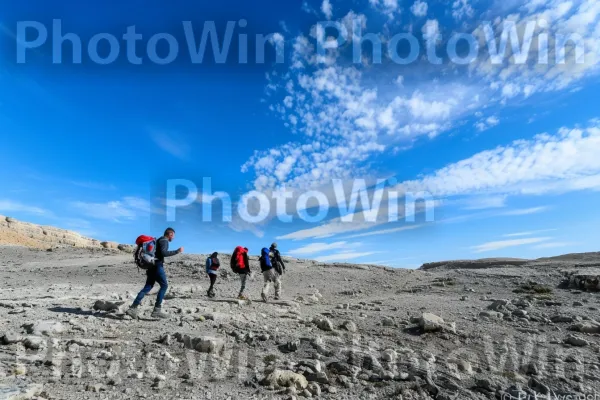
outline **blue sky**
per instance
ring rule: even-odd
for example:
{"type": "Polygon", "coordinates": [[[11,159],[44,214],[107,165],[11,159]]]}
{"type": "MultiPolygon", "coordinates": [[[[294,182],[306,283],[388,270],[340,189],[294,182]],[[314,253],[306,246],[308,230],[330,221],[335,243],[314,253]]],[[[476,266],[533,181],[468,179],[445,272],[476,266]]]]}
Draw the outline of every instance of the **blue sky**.
{"type": "MultiPolygon", "coordinates": [[[[139,234],[158,235],[169,225],[178,231],[173,246],[185,246],[187,252],[230,251],[238,245],[246,245],[254,255],[275,240],[284,254],[327,261],[346,261],[414,268],[434,260],[504,256],[529,258],[597,250],[600,194],[600,128],[598,62],[600,38],[600,5],[594,0],[560,0],[523,2],[492,0],[325,0],[282,2],[208,2],[106,1],[101,5],[35,1],[7,6],[0,20],[2,155],[0,166],[5,171],[0,197],[0,213],[31,222],[72,229],[95,238],[131,244],[139,234]],[[211,221],[203,221],[202,206],[213,199],[206,195],[177,210],[176,221],[167,221],[166,181],[180,178],[194,183],[201,193],[204,178],[211,178],[211,189],[229,194],[233,208],[232,221],[223,220],[216,200],[211,221]],[[371,222],[360,212],[372,206],[358,202],[350,222],[342,221],[332,180],[340,179],[349,200],[352,186],[365,180],[369,199],[373,199],[377,179],[386,180],[380,209],[371,222]],[[228,20],[233,24],[231,44],[224,63],[216,62],[209,43],[202,62],[193,63],[183,21],[190,21],[198,46],[206,21],[213,21],[222,42],[228,20]],[[492,64],[486,33],[499,42],[506,22],[513,21],[521,39],[532,22],[532,45],[521,65],[509,41],[501,64],[492,64]],[[254,190],[270,198],[270,210],[260,222],[250,223],[236,212],[240,198],[254,190]],[[464,33],[479,43],[479,52],[463,66],[447,52],[449,40],[464,33]],[[331,205],[322,219],[310,223],[299,217],[303,211],[315,216],[314,202],[297,206],[297,200],[310,191],[322,193],[331,205]],[[579,37],[584,61],[579,64],[574,40],[566,49],[565,65],[556,64],[555,39],[561,35],[579,37]],[[292,222],[280,221],[272,194],[284,188],[290,191],[292,222]],[[97,47],[97,58],[109,57],[108,34],[120,43],[114,62],[99,65],[88,47],[97,34],[104,34],[97,47]],[[402,65],[397,59],[407,57],[415,47],[401,40],[394,58],[388,58],[390,45],[399,33],[416,38],[418,57],[402,65]],[[405,219],[405,194],[426,193],[433,206],[417,203],[415,221],[405,219]],[[67,41],[61,47],[53,29],[53,19],[60,20],[62,34],[81,41],[81,63],[73,63],[74,47],[67,41]],[[132,25],[142,37],[134,49],[142,64],[132,64],[123,36],[132,25]],[[365,43],[355,63],[356,43],[370,32],[381,39],[382,63],[373,58],[375,46],[365,43]],[[25,51],[25,63],[18,62],[18,49],[37,38],[33,22],[47,30],[47,41],[25,51]],[[161,66],[152,61],[169,56],[166,36],[179,45],[172,61],[161,66]],[[390,222],[388,202],[398,193],[400,219],[390,222]],[[264,63],[256,59],[257,35],[265,38],[264,63]],[[162,34],[154,53],[146,47],[154,34],[162,34]],[[240,63],[239,54],[245,43],[247,37],[248,63],[240,63]],[[543,36],[549,37],[549,51],[543,51],[543,36]],[[281,61],[276,58],[278,48],[283,49],[281,61]]],[[[467,40],[457,42],[457,54],[464,58],[468,53],[467,40]]],[[[257,203],[250,202],[249,210],[256,213],[257,203]]]]}

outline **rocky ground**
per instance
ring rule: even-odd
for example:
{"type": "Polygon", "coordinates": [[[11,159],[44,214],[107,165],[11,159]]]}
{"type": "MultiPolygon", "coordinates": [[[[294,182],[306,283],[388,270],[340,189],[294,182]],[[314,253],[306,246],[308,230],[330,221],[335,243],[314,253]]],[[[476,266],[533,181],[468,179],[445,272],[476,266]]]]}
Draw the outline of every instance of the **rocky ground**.
{"type": "Polygon", "coordinates": [[[367,399],[481,399],[570,398],[600,398],[600,340],[598,279],[599,254],[574,255],[533,261],[511,259],[438,263],[413,270],[339,264],[322,264],[306,260],[290,260],[283,281],[283,300],[263,302],[260,297],[262,283],[256,258],[251,263],[256,274],[248,283],[249,302],[235,300],[240,280],[229,271],[227,256],[221,256],[223,266],[216,288],[217,298],[206,297],[208,280],[203,271],[203,255],[179,255],[169,259],[166,268],[171,285],[163,308],[172,316],[167,320],[151,320],[150,315],[158,285],[144,301],[142,319],[133,320],[123,314],[144,283],[145,276],[133,263],[131,254],[108,249],[60,248],[49,251],[10,246],[0,248],[0,399],[263,399],[280,398],[367,399]]]}

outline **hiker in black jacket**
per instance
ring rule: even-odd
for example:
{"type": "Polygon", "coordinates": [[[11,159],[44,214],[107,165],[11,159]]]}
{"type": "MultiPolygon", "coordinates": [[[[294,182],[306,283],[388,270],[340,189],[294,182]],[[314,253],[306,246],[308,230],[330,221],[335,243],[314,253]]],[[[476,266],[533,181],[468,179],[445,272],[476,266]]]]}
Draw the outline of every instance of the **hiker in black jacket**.
{"type": "Polygon", "coordinates": [[[144,288],[140,291],[129,310],[125,313],[135,319],[138,317],[139,310],[138,308],[145,295],[149,293],[158,281],[160,287],[155,304],[155,307],[151,315],[154,318],[168,318],[168,315],[161,310],[163,300],[168,288],[168,282],[164,267],[164,261],[166,257],[170,257],[183,252],[183,247],[169,252],[169,244],[175,236],[175,231],[171,228],[167,228],[162,236],[157,241],[155,256],[156,260],[155,265],[147,270],[147,279],[144,288]]]}

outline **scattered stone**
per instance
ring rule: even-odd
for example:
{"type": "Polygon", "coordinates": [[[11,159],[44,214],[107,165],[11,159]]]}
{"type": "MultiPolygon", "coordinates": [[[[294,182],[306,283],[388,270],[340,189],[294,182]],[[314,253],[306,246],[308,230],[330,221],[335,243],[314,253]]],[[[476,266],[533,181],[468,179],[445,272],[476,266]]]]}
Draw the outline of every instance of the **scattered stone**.
{"type": "Polygon", "coordinates": [[[333,331],[334,329],[332,322],[328,319],[323,317],[316,316],[318,317],[313,318],[312,322],[320,329],[326,331],[333,331]]]}
{"type": "Polygon", "coordinates": [[[581,338],[579,338],[573,335],[569,335],[564,341],[564,343],[569,344],[573,346],[581,347],[588,346],[589,342],[581,338]]]}
{"type": "Polygon", "coordinates": [[[22,326],[28,334],[39,336],[45,335],[46,336],[52,336],[55,334],[61,333],[65,330],[63,326],[60,322],[49,320],[43,320],[32,323],[27,323],[22,326]]]}
{"type": "Polygon", "coordinates": [[[276,369],[268,375],[261,381],[261,385],[265,386],[282,387],[292,387],[298,390],[305,390],[308,386],[308,381],[304,376],[288,370],[284,370],[276,369]]]}
{"type": "Polygon", "coordinates": [[[341,326],[341,329],[343,329],[349,332],[357,332],[357,327],[355,323],[351,321],[344,321],[341,326]]]}
{"type": "Polygon", "coordinates": [[[445,322],[442,318],[433,314],[429,313],[423,313],[419,321],[419,325],[424,332],[446,331],[447,332],[456,333],[456,327],[454,322],[450,323],[445,322]]]}

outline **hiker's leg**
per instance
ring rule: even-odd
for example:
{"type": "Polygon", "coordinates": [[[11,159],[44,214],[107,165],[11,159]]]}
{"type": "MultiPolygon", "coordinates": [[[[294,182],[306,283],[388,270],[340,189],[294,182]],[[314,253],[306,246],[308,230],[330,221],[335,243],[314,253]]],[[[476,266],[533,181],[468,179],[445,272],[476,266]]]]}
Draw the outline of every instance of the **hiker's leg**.
{"type": "Polygon", "coordinates": [[[142,301],[146,294],[148,294],[152,289],[156,281],[156,275],[154,270],[148,270],[147,273],[147,278],[146,283],[144,287],[138,294],[132,305],[132,307],[136,307],[140,305],[142,301]]]}
{"type": "Polygon", "coordinates": [[[244,292],[246,287],[247,274],[241,274],[240,276],[241,280],[241,284],[240,293],[238,294],[243,295],[244,292]]]}
{"type": "Polygon", "coordinates": [[[168,288],[168,282],[164,267],[162,263],[157,263],[157,267],[156,280],[160,285],[160,289],[158,293],[155,305],[156,308],[160,308],[162,304],[163,300],[168,288]]]}
{"type": "Polygon", "coordinates": [[[216,282],[217,275],[213,274],[209,274],[210,282],[210,286],[208,290],[209,292],[213,290],[215,282],[216,282]]]}
{"type": "Polygon", "coordinates": [[[275,297],[278,298],[281,296],[281,276],[277,275],[275,279],[274,285],[275,289],[275,297]]]}
{"type": "Polygon", "coordinates": [[[271,273],[271,271],[265,271],[264,273],[263,271],[264,283],[262,293],[264,296],[268,296],[268,293],[270,289],[271,273]]]}

